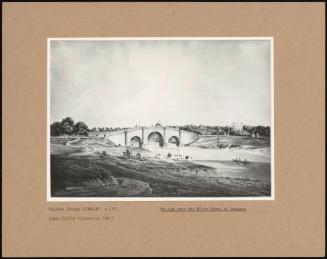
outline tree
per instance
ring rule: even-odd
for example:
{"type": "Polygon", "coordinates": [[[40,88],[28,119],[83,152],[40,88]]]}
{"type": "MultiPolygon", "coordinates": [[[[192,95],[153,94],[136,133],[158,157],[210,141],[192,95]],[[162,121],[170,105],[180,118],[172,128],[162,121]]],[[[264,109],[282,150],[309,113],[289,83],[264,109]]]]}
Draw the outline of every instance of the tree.
{"type": "Polygon", "coordinates": [[[68,117],[64,118],[61,122],[61,126],[63,130],[63,133],[70,135],[73,133],[74,127],[74,122],[72,118],[71,117],[68,117]]]}
{"type": "Polygon", "coordinates": [[[261,136],[266,137],[270,137],[270,128],[268,125],[267,127],[263,126],[254,126],[256,127],[252,127],[251,133],[257,134],[255,133],[257,133],[261,136]]]}
{"type": "Polygon", "coordinates": [[[50,127],[50,135],[53,136],[58,136],[62,134],[63,130],[61,126],[61,123],[59,122],[55,122],[51,124],[50,127]]]}
{"type": "Polygon", "coordinates": [[[74,126],[74,130],[73,130],[75,135],[83,135],[87,136],[88,134],[88,127],[84,122],[81,121],[77,122],[74,126]]]}

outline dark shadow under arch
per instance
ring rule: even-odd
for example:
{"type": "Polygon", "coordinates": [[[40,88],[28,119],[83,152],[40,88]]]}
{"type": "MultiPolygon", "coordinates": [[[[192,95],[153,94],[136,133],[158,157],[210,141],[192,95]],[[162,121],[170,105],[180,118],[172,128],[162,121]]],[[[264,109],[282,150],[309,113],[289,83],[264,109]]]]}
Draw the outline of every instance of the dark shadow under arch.
{"type": "Polygon", "coordinates": [[[164,145],[164,140],[162,135],[160,134],[162,133],[157,132],[153,132],[149,134],[148,137],[148,141],[149,143],[154,142],[158,142],[160,147],[163,147],[164,145]]]}
{"type": "Polygon", "coordinates": [[[142,141],[140,137],[136,136],[135,136],[131,138],[130,141],[130,145],[133,146],[138,144],[138,147],[141,148],[142,146],[142,141]]]}
{"type": "Polygon", "coordinates": [[[180,144],[180,142],[178,138],[179,137],[173,136],[169,138],[168,143],[176,144],[178,147],[180,144]]]}

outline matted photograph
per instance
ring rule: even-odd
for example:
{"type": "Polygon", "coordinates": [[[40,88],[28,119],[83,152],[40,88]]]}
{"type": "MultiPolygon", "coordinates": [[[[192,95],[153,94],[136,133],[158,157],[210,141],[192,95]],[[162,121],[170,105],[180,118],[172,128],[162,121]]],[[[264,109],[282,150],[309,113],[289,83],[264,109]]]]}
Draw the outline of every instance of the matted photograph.
{"type": "Polygon", "coordinates": [[[274,132],[273,37],[229,37],[135,38],[48,38],[48,140],[47,201],[160,200],[274,200],[274,132]]]}

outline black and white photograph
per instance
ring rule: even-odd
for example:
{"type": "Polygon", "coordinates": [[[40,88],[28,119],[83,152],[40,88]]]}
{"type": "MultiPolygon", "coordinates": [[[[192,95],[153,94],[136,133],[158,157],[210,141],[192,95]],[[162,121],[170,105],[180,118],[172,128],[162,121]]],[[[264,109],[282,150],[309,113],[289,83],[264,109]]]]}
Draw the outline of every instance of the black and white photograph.
{"type": "Polygon", "coordinates": [[[274,150],[273,37],[217,37],[133,38],[48,38],[48,152],[47,189],[48,201],[161,200],[274,200],[274,150]]]}

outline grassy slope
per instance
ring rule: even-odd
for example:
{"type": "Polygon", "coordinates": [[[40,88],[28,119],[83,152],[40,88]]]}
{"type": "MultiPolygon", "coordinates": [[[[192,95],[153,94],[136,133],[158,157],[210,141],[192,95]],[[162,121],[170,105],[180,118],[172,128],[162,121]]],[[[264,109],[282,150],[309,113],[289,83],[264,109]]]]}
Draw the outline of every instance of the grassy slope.
{"type": "Polygon", "coordinates": [[[176,196],[181,197],[192,197],[255,196],[270,196],[270,186],[262,183],[260,181],[246,178],[216,177],[207,176],[214,174],[214,169],[212,168],[188,162],[183,162],[171,163],[164,161],[157,161],[149,159],[142,161],[110,156],[105,157],[89,156],[51,156],[51,190],[53,196],[63,196],[67,197],[80,196],[106,196],[110,197],[129,196],[149,196],[172,197],[176,196]]]}
{"type": "MultiPolygon", "coordinates": [[[[259,181],[243,177],[218,176],[213,168],[189,162],[171,162],[149,159],[141,161],[119,157],[125,149],[124,147],[107,147],[108,143],[104,143],[106,147],[102,145],[100,139],[93,139],[83,140],[80,144],[85,141],[89,141],[89,147],[94,147],[100,150],[104,149],[112,156],[101,157],[95,153],[89,155],[85,152],[85,148],[65,146],[67,142],[74,138],[66,139],[55,138],[51,140],[51,187],[52,195],[56,196],[73,197],[85,196],[92,197],[116,197],[135,196],[186,197],[190,196],[197,197],[203,196],[207,197],[240,196],[270,196],[270,186],[259,181]]],[[[200,141],[208,143],[209,145],[215,141],[212,137],[206,137],[200,141]]],[[[248,141],[244,138],[238,138],[232,137],[234,143],[248,141]]],[[[268,163],[264,169],[261,164],[255,165],[254,163],[250,166],[260,166],[260,170],[267,170],[268,163]]],[[[135,151],[143,153],[146,151],[135,149],[135,151]]]]}

